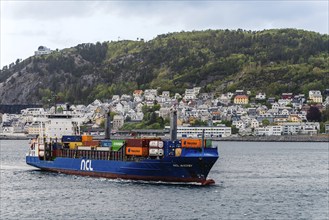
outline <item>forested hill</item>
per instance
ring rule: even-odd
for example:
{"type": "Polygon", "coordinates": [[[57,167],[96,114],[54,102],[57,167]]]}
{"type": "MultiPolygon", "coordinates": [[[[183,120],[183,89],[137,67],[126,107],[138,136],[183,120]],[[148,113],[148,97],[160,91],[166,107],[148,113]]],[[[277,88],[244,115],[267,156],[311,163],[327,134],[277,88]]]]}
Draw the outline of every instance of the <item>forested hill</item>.
{"type": "Polygon", "coordinates": [[[125,40],[114,42],[110,42],[81,44],[71,48],[55,51],[49,55],[35,56],[2,69],[0,75],[0,104],[45,104],[51,99],[52,95],[57,95],[62,102],[79,103],[88,103],[96,99],[108,99],[114,94],[132,93],[136,89],[158,88],[167,91],[183,93],[185,88],[191,88],[195,86],[201,86],[204,92],[215,91],[219,93],[241,89],[249,90],[254,93],[262,91],[269,95],[278,95],[283,92],[304,93],[312,89],[323,90],[329,86],[329,36],[303,30],[289,29],[274,29],[261,31],[225,30],[213,30],[173,33],[160,35],[152,40],[146,42],[141,39],[134,41],[125,40]]]}

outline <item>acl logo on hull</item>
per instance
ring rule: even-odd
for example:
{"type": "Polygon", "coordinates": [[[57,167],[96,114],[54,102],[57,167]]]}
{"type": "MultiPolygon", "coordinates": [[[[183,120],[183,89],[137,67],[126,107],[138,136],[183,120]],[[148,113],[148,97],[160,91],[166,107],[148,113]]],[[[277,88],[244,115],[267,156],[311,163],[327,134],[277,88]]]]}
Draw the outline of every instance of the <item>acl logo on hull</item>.
{"type": "Polygon", "coordinates": [[[83,160],[85,159],[81,160],[80,169],[80,170],[93,171],[92,165],[92,161],[90,160],[83,160]]]}

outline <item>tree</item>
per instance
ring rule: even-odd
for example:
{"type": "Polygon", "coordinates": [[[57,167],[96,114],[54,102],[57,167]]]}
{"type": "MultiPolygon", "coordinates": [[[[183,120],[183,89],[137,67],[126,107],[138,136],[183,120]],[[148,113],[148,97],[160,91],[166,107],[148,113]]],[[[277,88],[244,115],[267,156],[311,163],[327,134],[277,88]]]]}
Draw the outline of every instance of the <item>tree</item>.
{"type": "Polygon", "coordinates": [[[128,115],[125,120],[126,122],[130,122],[131,121],[131,117],[128,115]]]}
{"type": "Polygon", "coordinates": [[[117,115],[117,113],[112,111],[110,113],[110,118],[112,122],[113,120],[115,115],[117,115]]]}
{"type": "Polygon", "coordinates": [[[15,63],[17,65],[20,61],[20,59],[17,59],[15,63]]]}
{"type": "Polygon", "coordinates": [[[270,121],[267,119],[263,119],[262,122],[263,126],[266,126],[270,125],[270,121]]]}
{"type": "Polygon", "coordinates": [[[232,129],[232,134],[238,134],[239,133],[239,129],[234,125],[230,128],[232,129]]]}
{"type": "Polygon", "coordinates": [[[329,121],[329,107],[328,104],[326,108],[322,113],[322,121],[325,122],[329,121]]]}
{"type": "Polygon", "coordinates": [[[103,119],[100,124],[100,128],[103,128],[104,130],[105,126],[105,119],[103,119]]]}
{"type": "Polygon", "coordinates": [[[320,110],[316,107],[315,106],[311,106],[307,113],[306,117],[308,121],[316,122],[320,122],[321,120],[321,114],[320,110]]]}

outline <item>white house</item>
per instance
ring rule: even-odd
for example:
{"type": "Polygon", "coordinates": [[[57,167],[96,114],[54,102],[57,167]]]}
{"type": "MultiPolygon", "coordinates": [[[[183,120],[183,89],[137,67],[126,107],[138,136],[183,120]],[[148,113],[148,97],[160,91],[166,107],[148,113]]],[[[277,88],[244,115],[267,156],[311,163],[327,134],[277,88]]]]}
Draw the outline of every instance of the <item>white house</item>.
{"type": "Polygon", "coordinates": [[[251,123],[249,124],[251,124],[251,128],[258,128],[259,127],[259,123],[257,119],[252,119],[251,123]]]}
{"type": "Polygon", "coordinates": [[[255,97],[256,100],[266,100],[266,94],[264,93],[258,93],[255,97]]]}
{"type": "Polygon", "coordinates": [[[116,130],[120,129],[123,125],[124,123],[124,117],[121,115],[114,115],[112,123],[113,123],[113,129],[116,130]]]}
{"type": "Polygon", "coordinates": [[[313,102],[318,103],[322,103],[323,101],[323,99],[320,91],[318,90],[310,90],[309,93],[309,99],[313,102]]]}
{"type": "Polygon", "coordinates": [[[37,51],[35,51],[35,55],[37,56],[42,55],[46,55],[51,53],[52,51],[48,48],[44,46],[39,46],[37,51]]]}

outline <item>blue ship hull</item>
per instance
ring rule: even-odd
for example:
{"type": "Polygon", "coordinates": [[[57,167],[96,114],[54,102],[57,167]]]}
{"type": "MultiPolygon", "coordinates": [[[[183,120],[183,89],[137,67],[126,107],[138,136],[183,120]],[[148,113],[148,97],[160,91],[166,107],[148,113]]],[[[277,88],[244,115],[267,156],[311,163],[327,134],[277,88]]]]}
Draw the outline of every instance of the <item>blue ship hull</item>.
{"type": "Polygon", "coordinates": [[[203,184],[207,184],[207,177],[210,170],[218,158],[217,148],[206,148],[201,151],[193,149],[183,149],[182,154],[178,157],[172,157],[166,156],[161,159],[155,159],[145,158],[138,161],[110,160],[102,160],[83,158],[85,157],[77,158],[57,157],[53,160],[43,160],[37,156],[26,156],[26,163],[30,165],[44,170],[69,174],[100,177],[109,178],[115,178],[137,180],[173,182],[198,182],[203,184]]]}

